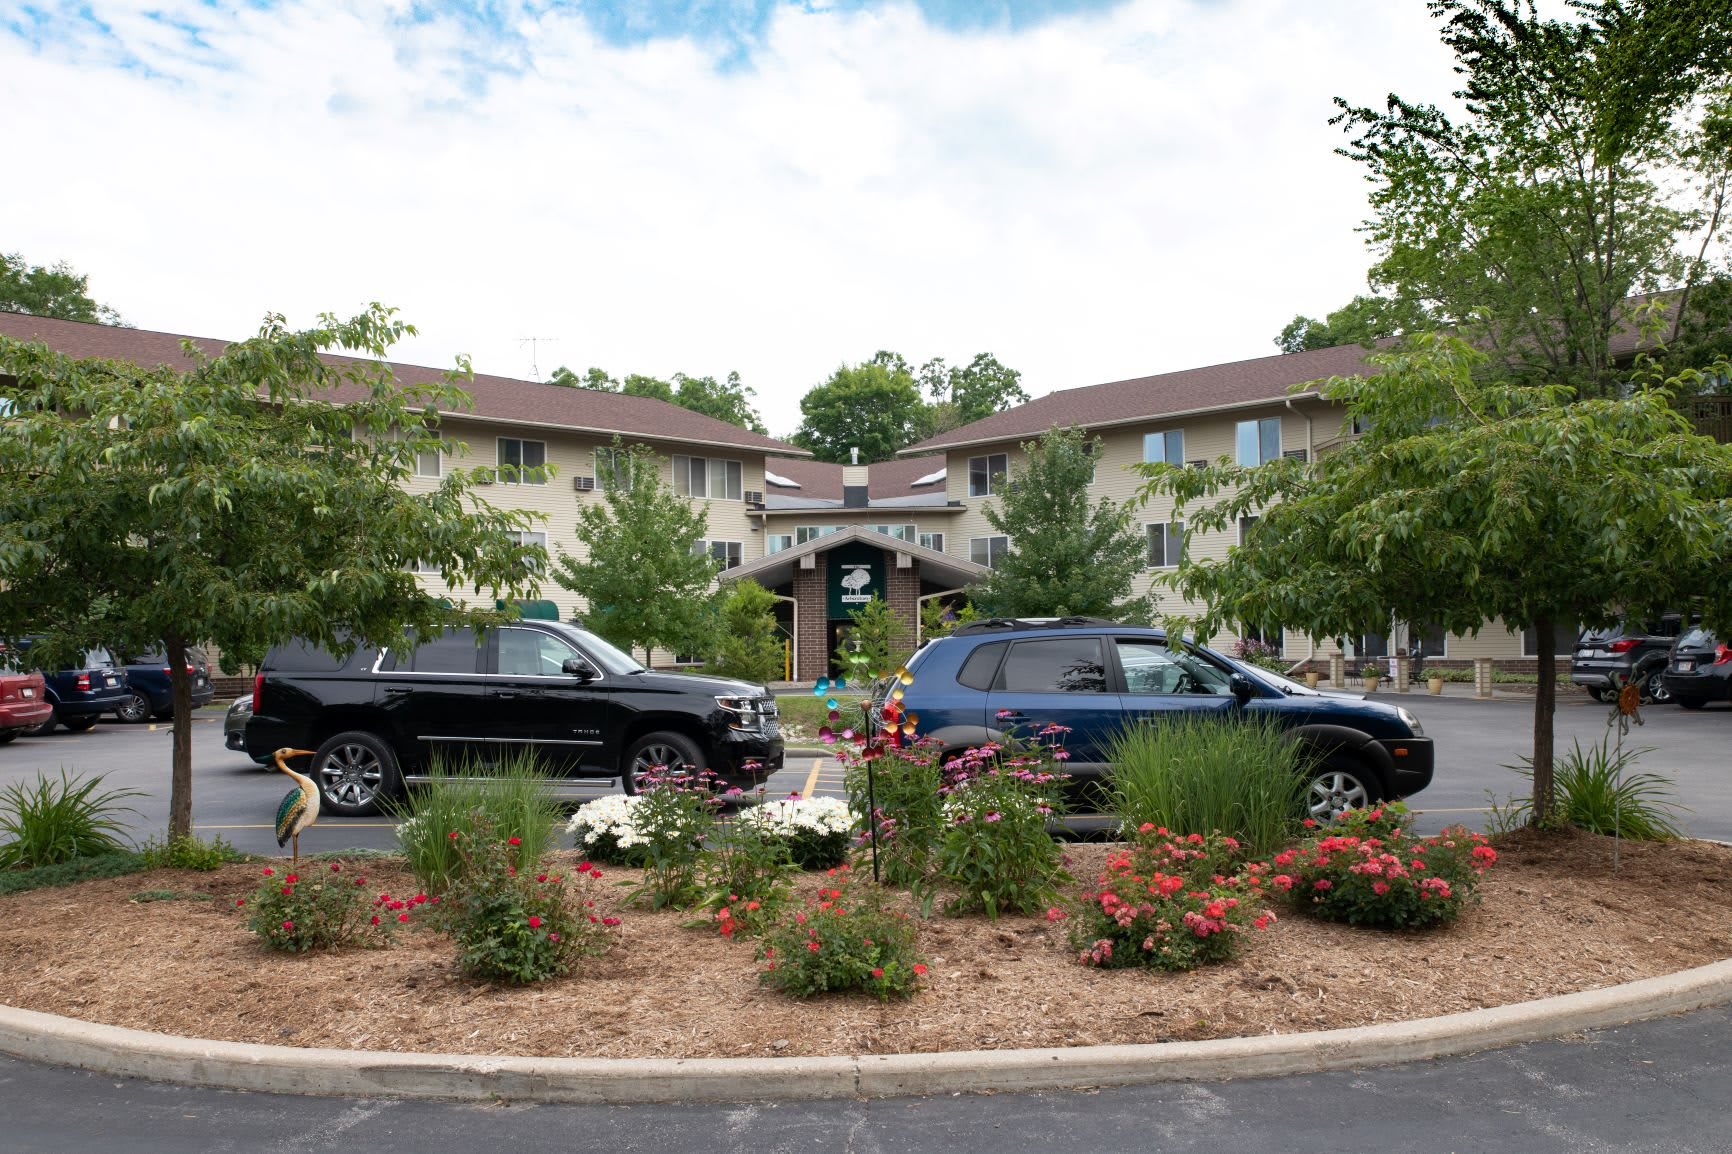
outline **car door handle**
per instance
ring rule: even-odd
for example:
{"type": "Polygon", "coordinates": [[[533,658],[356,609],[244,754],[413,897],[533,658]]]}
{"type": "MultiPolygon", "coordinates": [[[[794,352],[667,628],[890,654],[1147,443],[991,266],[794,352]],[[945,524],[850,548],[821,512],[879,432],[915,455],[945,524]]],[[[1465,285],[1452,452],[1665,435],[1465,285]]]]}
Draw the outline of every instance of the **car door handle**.
{"type": "Polygon", "coordinates": [[[517,692],[513,690],[499,690],[494,692],[496,697],[502,699],[512,699],[518,696],[517,692]]]}
{"type": "Polygon", "coordinates": [[[1018,711],[1000,711],[995,714],[995,720],[1006,722],[1020,722],[1026,720],[1026,715],[1018,711]]]}
{"type": "Polygon", "coordinates": [[[385,690],[387,695],[405,695],[411,692],[410,688],[406,686],[387,686],[385,690]]]}

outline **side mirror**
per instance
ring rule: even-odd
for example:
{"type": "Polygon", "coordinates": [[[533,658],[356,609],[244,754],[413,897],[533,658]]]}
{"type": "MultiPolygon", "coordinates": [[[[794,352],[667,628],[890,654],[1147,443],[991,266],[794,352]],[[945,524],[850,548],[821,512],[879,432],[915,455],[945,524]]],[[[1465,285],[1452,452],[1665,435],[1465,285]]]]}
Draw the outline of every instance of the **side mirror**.
{"type": "Polygon", "coordinates": [[[1232,694],[1241,706],[1247,703],[1255,694],[1255,690],[1249,678],[1242,674],[1235,673],[1230,676],[1229,686],[1232,694]]]}
{"type": "Polygon", "coordinates": [[[562,664],[562,673],[576,677],[581,682],[587,682],[595,680],[598,676],[597,671],[581,658],[573,657],[565,660],[562,664]]]}

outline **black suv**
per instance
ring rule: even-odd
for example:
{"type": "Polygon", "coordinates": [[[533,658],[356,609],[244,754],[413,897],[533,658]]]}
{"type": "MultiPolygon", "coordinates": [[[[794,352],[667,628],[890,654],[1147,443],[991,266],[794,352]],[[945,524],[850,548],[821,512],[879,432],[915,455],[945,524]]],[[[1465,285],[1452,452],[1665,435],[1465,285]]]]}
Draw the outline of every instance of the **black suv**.
{"type": "MultiPolygon", "coordinates": [[[[1188,642],[1171,645],[1163,630],[1083,617],[1051,620],[997,619],[973,622],[926,644],[907,664],[913,680],[902,689],[901,709],[917,720],[917,735],[938,742],[947,754],[1051,723],[1068,727],[1066,770],[1078,779],[1078,796],[1088,799],[1087,782],[1108,776],[1107,751],[1115,735],[1133,723],[1177,716],[1260,716],[1272,719],[1313,753],[1307,803],[1314,816],[1327,817],[1346,807],[1409,796],[1424,789],[1432,780],[1434,752],[1417,719],[1407,710],[1349,694],[1318,691],[1188,642]]],[[[882,723],[886,694],[894,690],[895,678],[875,684],[868,710],[875,729],[882,723]]]]}
{"type": "Polygon", "coordinates": [[[1624,622],[1610,628],[1584,630],[1578,638],[1571,664],[1570,682],[1583,686],[1595,701],[1607,701],[1626,682],[1638,683],[1643,702],[1662,703],[1669,701],[1670,695],[1663,676],[1671,646],[1684,630],[1682,614],[1668,613],[1653,622],[1624,622]]]}
{"type": "Polygon", "coordinates": [[[652,672],[601,638],[579,627],[552,621],[527,621],[482,632],[454,628],[418,647],[380,650],[359,648],[345,659],[300,642],[271,649],[255,679],[251,717],[245,728],[245,752],[262,762],[279,746],[315,749],[313,768],[328,813],[370,814],[409,781],[424,780],[430,757],[439,752],[451,766],[492,763],[511,753],[531,752],[550,776],[621,778],[626,792],[636,792],[642,777],[656,767],[706,768],[730,784],[746,788],[783,766],[784,753],[775,698],[760,686],[721,678],[652,672]]]}

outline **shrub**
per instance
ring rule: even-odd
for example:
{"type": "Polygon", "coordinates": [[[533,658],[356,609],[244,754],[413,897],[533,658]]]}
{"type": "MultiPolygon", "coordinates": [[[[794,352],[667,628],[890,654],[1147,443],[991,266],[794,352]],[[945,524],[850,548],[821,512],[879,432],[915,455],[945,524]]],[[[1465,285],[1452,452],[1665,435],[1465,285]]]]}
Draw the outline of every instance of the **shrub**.
{"type": "Polygon", "coordinates": [[[792,864],[802,870],[833,868],[845,862],[852,836],[859,822],[855,812],[845,801],[832,798],[804,798],[792,793],[786,800],[764,802],[740,812],[735,824],[759,831],[760,835],[783,845],[792,864]]]}
{"type": "Polygon", "coordinates": [[[1213,718],[1164,719],[1160,725],[1136,724],[1110,741],[1110,794],[1113,811],[1121,817],[1124,831],[1150,825],[1176,830],[1219,830],[1243,842],[1253,854],[1269,854],[1290,842],[1303,813],[1305,754],[1272,720],[1257,717],[1213,718]]]}
{"type": "MultiPolygon", "coordinates": [[[[1596,746],[1584,749],[1577,740],[1570,752],[1556,759],[1554,767],[1554,815],[1559,822],[1601,834],[1635,840],[1662,841],[1684,836],[1674,816],[1682,808],[1675,800],[1674,783],[1660,774],[1631,772],[1636,760],[1651,748],[1617,750],[1611,747],[1607,736],[1596,746]]],[[[1509,828],[1530,821],[1533,813],[1531,795],[1498,812],[1501,824],[1509,828]]],[[[1532,780],[1532,758],[1523,758],[1517,772],[1532,780]]]]}
{"type": "Polygon", "coordinates": [[[774,923],[790,898],[790,877],[795,868],[789,856],[788,843],[772,835],[764,823],[735,822],[715,847],[703,854],[699,864],[699,883],[705,893],[702,904],[712,915],[701,924],[712,924],[723,937],[758,935],[774,923]]]}
{"type": "MultiPolygon", "coordinates": [[[[982,910],[990,919],[1004,913],[1035,913],[1049,906],[1056,897],[1058,883],[1070,880],[1062,868],[1060,848],[1047,829],[1047,822],[1061,807],[1059,792],[1066,775],[1054,772],[1053,748],[1043,745],[1012,742],[1001,748],[993,744],[970,750],[946,764],[945,829],[937,851],[938,875],[958,891],[945,907],[951,914],[982,910]]],[[[1062,737],[1062,727],[1049,726],[1042,732],[1049,737],[1062,737]]]]}
{"type": "Polygon", "coordinates": [[[0,833],[10,838],[0,845],[0,869],[32,868],[62,864],[75,859],[116,853],[128,848],[114,835],[126,827],[119,815],[138,811],[120,803],[143,793],[136,789],[97,790],[103,780],[100,775],[86,779],[69,774],[63,767],[56,781],[39,772],[33,784],[13,782],[0,791],[0,833]]]}
{"type": "Polygon", "coordinates": [[[500,838],[516,837],[518,865],[526,869],[542,859],[555,843],[555,824],[562,813],[533,754],[514,754],[485,769],[466,759],[455,767],[436,755],[429,765],[430,784],[410,794],[397,810],[401,818],[395,834],[415,876],[430,893],[443,894],[455,883],[463,861],[450,834],[475,841],[484,828],[500,838]]]}
{"type": "MultiPolygon", "coordinates": [[[[1243,849],[1235,839],[1221,835],[1174,835],[1159,826],[1139,830],[1135,844],[1110,856],[1093,892],[1083,894],[1084,904],[1070,931],[1080,964],[1105,968],[1143,967],[1175,972],[1231,959],[1247,927],[1263,930],[1276,919],[1265,906],[1264,878],[1266,866],[1249,862],[1230,874],[1216,871],[1233,866],[1243,849]]],[[[1057,909],[1049,911],[1049,918],[1059,918],[1057,909]]]]}
{"type": "Polygon", "coordinates": [[[628,891],[633,904],[648,904],[651,909],[671,908],[685,909],[701,902],[704,893],[697,871],[706,843],[716,826],[716,811],[722,800],[713,790],[715,778],[707,770],[698,774],[651,774],[642,778],[637,803],[631,810],[634,833],[643,851],[644,881],[628,891]]]}
{"type": "Polygon", "coordinates": [[[263,867],[261,883],[251,898],[236,901],[249,910],[248,925],[270,949],[297,952],[351,945],[374,947],[386,945],[393,931],[410,920],[411,911],[429,900],[424,893],[411,898],[394,898],[388,893],[373,894],[363,876],[346,870],[342,862],[334,861],[323,866],[310,866],[306,875],[295,872],[280,873],[273,867],[263,867]]]}
{"type": "Polygon", "coordinates": [[[1370,807],[1347,808],[1323,826],[1309,817],[1301,824],[1309,831],[1323,830],[1332,835],[1385,839],[1400,835],[1410,835],[1414,817],[1404,802],[1397,801],[1370,807]]]}
{"type": "Polygon", "coordinates": [[[910,747],[877,745],[839,752],[850,808],[868,816],[869,826],[860,836],[861,845],[871,845],[876,832],[875,850],[882,880],[892,886],[919,886],[926,880],[944,827],[940,749],[922,741],[910,747]]]}
{"type": "Polygon", "coordinates": [[[1457,826],[1429,839],[1413,839],[1400,829],[1385,837],[1362,837],[1332,833],[1275,856],[1272,886],[1291,893],[1300,907],[1326,920],[1384,928],[1416,928],[1453,921],[1475,897],[1480,877],[1497,859],[1483,835],[1457,826]]]}
{"type": "Polygon", "coordinates": [[[849,890],[848,866],[828,871],[829,885],[822,887],[808,907],[785,919],[768,935],[759,955],[765,966],[760,981],[791,996],[806,997],[825,992],[864,991],[886,1001],[893,996],[911,996],[928,968],[917,952],[914,926],[906,914],[883,907],[877,890],[857,906],[849,890]]]}
{"type": "Polygon", "coordinates": [[[722,676],[760,683],[781,679],[786,671],[784,641],[775,619],[776,597],[756,582],[748,579],[734,583],[719,597],[719,653],[708,663],[707,671],[722,676]]]}
{"type": "Polygon", "coordinates": [[[1243,662],[1278,673],[1284,673],[1292,663],[1282,657],[1280,650],[1272,644],[1256,639],[1240,639],[1234,646],[1234,656],[1243,662]]]}
{"type": "MultiPolygon", "coordinates": [[[[458,967],[471,978],[510,984],[528,984],[567,974],[581,957],[607,951],[610,931],[621,919],[598,914],[592,898],[578,898],[568,886],[565,876],[538,865],[533,872],[518,869],[520,839],[495,836],[485,825],[472,838],[454,838],[462,865],[452,888],[440,905],[437,922],[456,940],[458,967]]],[[[584,861],[576,873],[582,884],[594,886],[602,874],[584,861]]]]}
{"type": "Polygon", "coordinates": [[[73,884],[85,880],[114,877],[144,871],[147,867],[141,855],[129,850],[80,858],[57,865],[11,870],[0,870],[0,895],[73,884]]]}
{"type": "Polygon", "coordinates": [[[145,863],[145,869],[167,868],[212,871],[230,862],[242,860],[244,856],[219,835],[209,842],[189,835],[180,838],[161,840],[153,837],[146,840],[139,852],[145,863]]]}

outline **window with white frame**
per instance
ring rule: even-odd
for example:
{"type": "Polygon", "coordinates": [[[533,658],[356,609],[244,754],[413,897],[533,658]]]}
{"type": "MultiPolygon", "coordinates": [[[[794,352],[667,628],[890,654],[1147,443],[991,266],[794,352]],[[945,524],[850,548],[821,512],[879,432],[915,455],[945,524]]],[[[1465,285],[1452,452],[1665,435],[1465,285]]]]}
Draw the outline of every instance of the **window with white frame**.
{"type": "Polygon", "coordinates": [[[1263,419],[1236,422],[1237,463],[1241,466],[1254,467],[1279,458],[1281,454],[1281,417],[1273,417],[1263,419]]]}
{"type": "Polygon", "coordinates": [[[630,481],[631,457],[629,450],[619,446],[598,446],[594,451],[595,475],[598,485],[605,489],[629,485],[630,481]]]}
{"type": "Polygon", "coordinates": [[[803,544],[840,531],[840,526],[831,525],[829,526],[797,526],[795,532],[796,544],[803,544]]]}
{"type": "Polygon", "coordinates": [[[1001,491],[1008,474],[1008,455],[1002,453],[971,458],[969,462],[969,496],[974,497],[988,496],[1001,491]]]}
{"type": "Polygon", "coordinates": [[[939,552],[943,552],[945,547],[945,536],[943,532],[923,532],[918,535],[917,545],[939,552]]]}
{"type": "Polygon", "coordinates": [[[438,449],[418,452],[416,456],[416,475],[420,477],[437,478],[442,477],[442,454],[438,449]]]}
{"type": "Polygon", "coordinates": [[[1184,432],[1178,428],[1144,435],[1143,458],[1145,462],[1163,462],[1176,466],[1184,466],[1184,432]]]}
{"type": "Polygon", "coordinates": [[[700,554],[706,553],[717,562],[721,569],[726,570],[740,566],[743,562],[743,543],[739,541],[713,540],[699,540],[694,544],[693,551],[700,554]]]}
{"type": "Polygon", "coordinates": [[[544,485],[547,479],[546,468],[546,442],[502,437],[497,440],[497,462],[499,466],[499,482],[510,484],[544,485]]]}
{"type": "Polygon", "coordinates": [[[1146,526],[1147,540],[1147,557],[1146,564],[1148,568],[1173,568],[1178,566],[1183,546],[1184,532],[1184,522],[1150,523],[1146,526]]]}
{"type": "Polygon", "coordinates": [[[439,566],[433,562],[418,560],[413,560],[405,563],[403,567],[406,571],[420,575],[439,575],[441,571],[439,566]]]}
{"type": "Polygon", "coordinates": [[[774,554],[794,547],[795,541],[793,534],[766,534],[766,554],[774,554]]]}
{"type": "MultiPolygon", "coordinates": [[[[545,551],[547,543],[547,536],[545,532],[535,531],[509,531],[508,535],[514,543],[520,546],[539,546],[545,551]]],[[[536,572],[541,572],[546,566],[536,566],[536,572]]]]}
{"type": "Polygon", "coordinates": [[[1244,545],[1252,528],[1259,519],[1256,515],[1238,518],[1238,544],[1244,545]]]}
{"type": "Polygon", "coordinates": [[[737,460],[676,455],[672,459],[673,485],[676,493],[683,496],[716,499],[741,500],[743,491],[741,462],[737,460]]]}
{"type": "Polygon", "coordinates": [[[885,535],[899,541],[912,542],[916,541],[918,536],[917,527],[913,524],[898,525],[886,524],[872,524],[863,526],[870,531],[885,535]]]}
{"type": "Polygon", "coordinates": [[[972,538],[970,542],[970,558],[974,563],[995,569],[1008,550],[1009,536],[998,535],[986,537],[972,538]]]}

